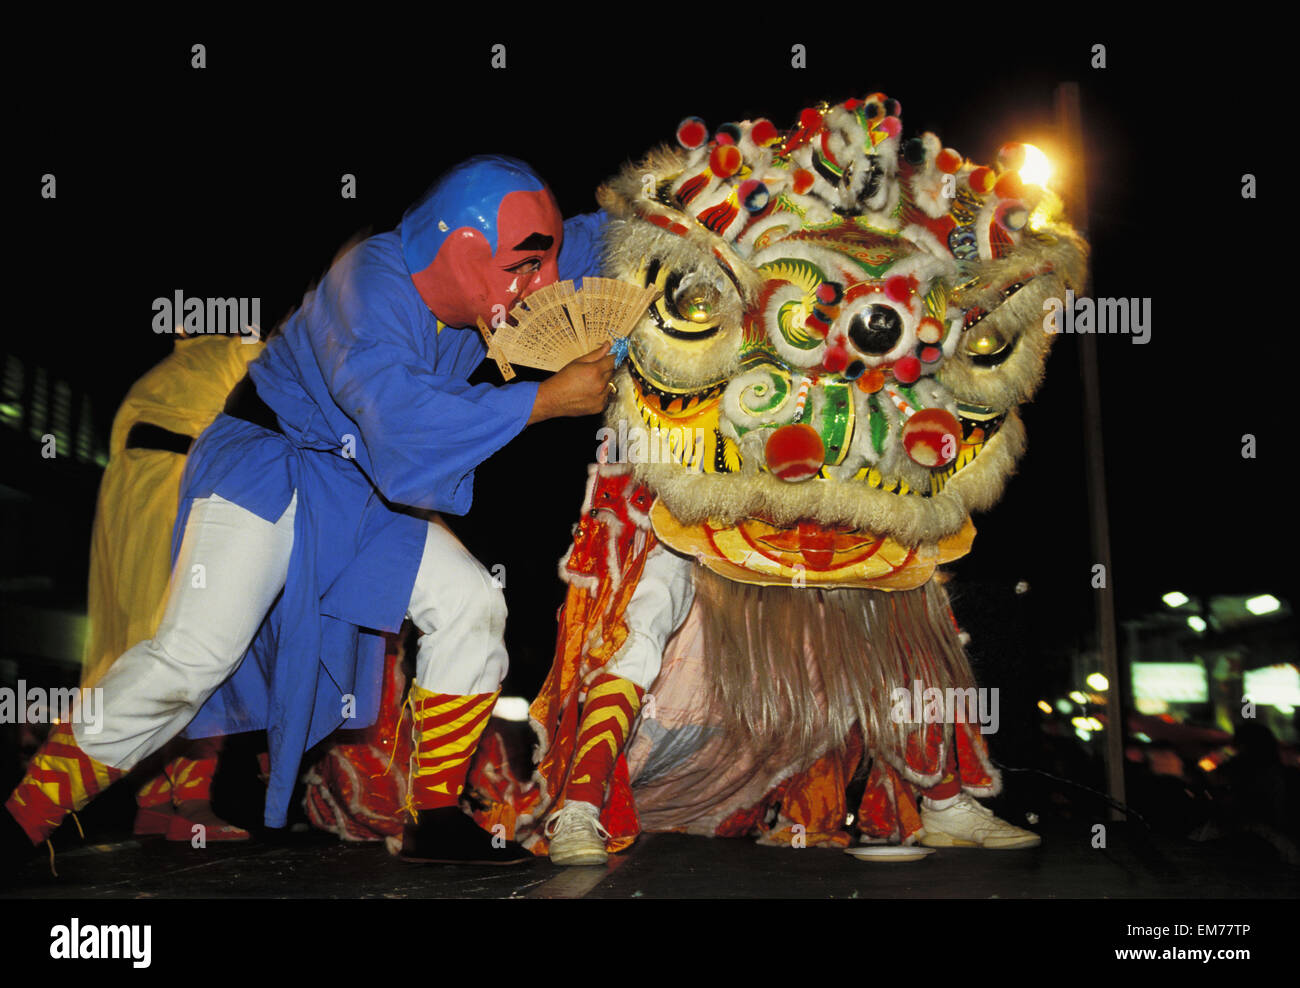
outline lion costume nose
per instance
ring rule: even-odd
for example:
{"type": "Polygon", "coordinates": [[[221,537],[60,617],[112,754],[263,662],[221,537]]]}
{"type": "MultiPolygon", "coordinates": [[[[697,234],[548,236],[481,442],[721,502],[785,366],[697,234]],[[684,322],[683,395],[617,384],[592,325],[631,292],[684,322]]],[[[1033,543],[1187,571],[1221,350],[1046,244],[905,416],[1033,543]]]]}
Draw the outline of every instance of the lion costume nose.
{"type": "Polygon", "coordinates": [[[783,425],[774,430],[765,446],[765,459],[770,472],[780,479],[793,482],[805,481],[817,475],[825,459],[825,449],[823,441],[816,429],[805,423],[783,425]]]}

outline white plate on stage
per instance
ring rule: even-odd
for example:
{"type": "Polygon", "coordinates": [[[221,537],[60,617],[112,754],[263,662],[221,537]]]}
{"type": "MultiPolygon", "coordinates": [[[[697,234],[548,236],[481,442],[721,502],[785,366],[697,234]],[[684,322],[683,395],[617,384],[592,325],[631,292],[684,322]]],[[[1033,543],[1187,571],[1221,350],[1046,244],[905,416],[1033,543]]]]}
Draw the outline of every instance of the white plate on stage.
{"type": "Polygon", "coordinates": [[[872,845],[860,845],[844,849],[844,853],[851,855],[863,861],[876,862],[901,863],[921,860],[934,852],[933,848],[920,846],[872,845]]]}

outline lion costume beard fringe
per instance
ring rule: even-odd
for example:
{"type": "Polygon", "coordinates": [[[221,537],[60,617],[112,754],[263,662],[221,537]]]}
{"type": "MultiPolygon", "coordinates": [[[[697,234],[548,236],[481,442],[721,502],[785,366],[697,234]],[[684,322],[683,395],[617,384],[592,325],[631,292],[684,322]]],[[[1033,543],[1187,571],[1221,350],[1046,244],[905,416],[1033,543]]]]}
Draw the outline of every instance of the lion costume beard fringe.
{"type": "MultiPolygon", "coordinates": [[[[713,708],[721,714],[726,738],[766,753],[786,744],[804,752],[823,752],[843,747],[855,723],[862,725],[871,752],[897,764],[903,760],[910,724],[892,716],[894,690],[918,684],[921,689],[972,689],[975,680],[954,624],[946,591],[933,579],[915,590],[889,592],[854,589],[807,589],[741,584],[697,567],[696,592],[700,602],[706,646],[711,663],[713,708]]],[[[952,725],[944,724],[946,736],[951,737],[952,725]]]]}

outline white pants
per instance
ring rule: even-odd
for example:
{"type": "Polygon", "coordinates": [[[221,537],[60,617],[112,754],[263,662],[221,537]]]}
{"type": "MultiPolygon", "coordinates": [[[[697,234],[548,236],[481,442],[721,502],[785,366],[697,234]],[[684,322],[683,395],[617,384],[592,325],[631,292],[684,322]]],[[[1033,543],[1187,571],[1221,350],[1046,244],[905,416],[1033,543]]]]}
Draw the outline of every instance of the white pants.
{"type": "MultiPolygon", "coordinates": [[[[136,644],[115,661],[98,686],[104,690],[99,732],[87,734],[79,716],[74,716],[74,731],[81,749],[100,762],[127,772],[182,731],[217,688],[235,671],[264,618],[285,583],[293,541],[296,494],[280,519],[273,524],[216,495],[194,501],[168,588],[164,613],[155,638],[136,644]]],[[[424,550],[407,612],[421,634],[416,662],[416,683],[433,691],[454,694],[490,692],[498,688],[509,667],[503,637],[506,615],[504,596],[485,569],[441,522],[429,523],[424,550]]]]}
{"type": "Polygon", "coordinates": [[[693,561],[679,556],[659,544],[649,554],[640,580],[627,607],[628,638],[616,656],[604,667],[603,672],[622,677],[645,689],[649,688],[659,675],[665,644],[685,619],[694,598],[693,561]]]}

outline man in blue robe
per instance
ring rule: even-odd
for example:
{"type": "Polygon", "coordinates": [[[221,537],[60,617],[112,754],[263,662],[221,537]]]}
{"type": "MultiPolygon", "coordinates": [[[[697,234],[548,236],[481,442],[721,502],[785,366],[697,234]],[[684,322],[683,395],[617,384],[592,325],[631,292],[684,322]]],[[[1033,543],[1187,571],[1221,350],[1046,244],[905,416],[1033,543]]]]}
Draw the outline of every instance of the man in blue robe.
{"type": "Polygon", "coordinates": [[[72,811],[183,730],[193,737],[266,729],[273,768],[265,815],[268,826],[283,826],[302,753],[336,729],[370,725],[379,708],[384,632],[397,631],[408,615],[421,634],[410,700],[416,720],[410,803],[417,821],[408,827],[402,855],[412,860],[510,864],[531,857],[521,847],[487,836],[456,806],[466,772],[506,672],[503,592],[436,514],[470,509],[474,469],[534,421],[600,412],[608,398],[614,360],[601,348],[539,383],[470,386],[467,379],[486,353],[475,322],[496,324],[520,299],[557,279],[595,272],[601,215],[563,222],[551,192],[525,163],[490,155],[468,160],[447,173],[405,214],[399,230],[368,238],[343,255],[269,343],[226,408],[190,451],[173,539],[173,572],[158,634],[124,652],[103,679],[102,729],[92,734],[77,719],[52,733],[7,804],[0,825],[38,844],[72,811]]]}

